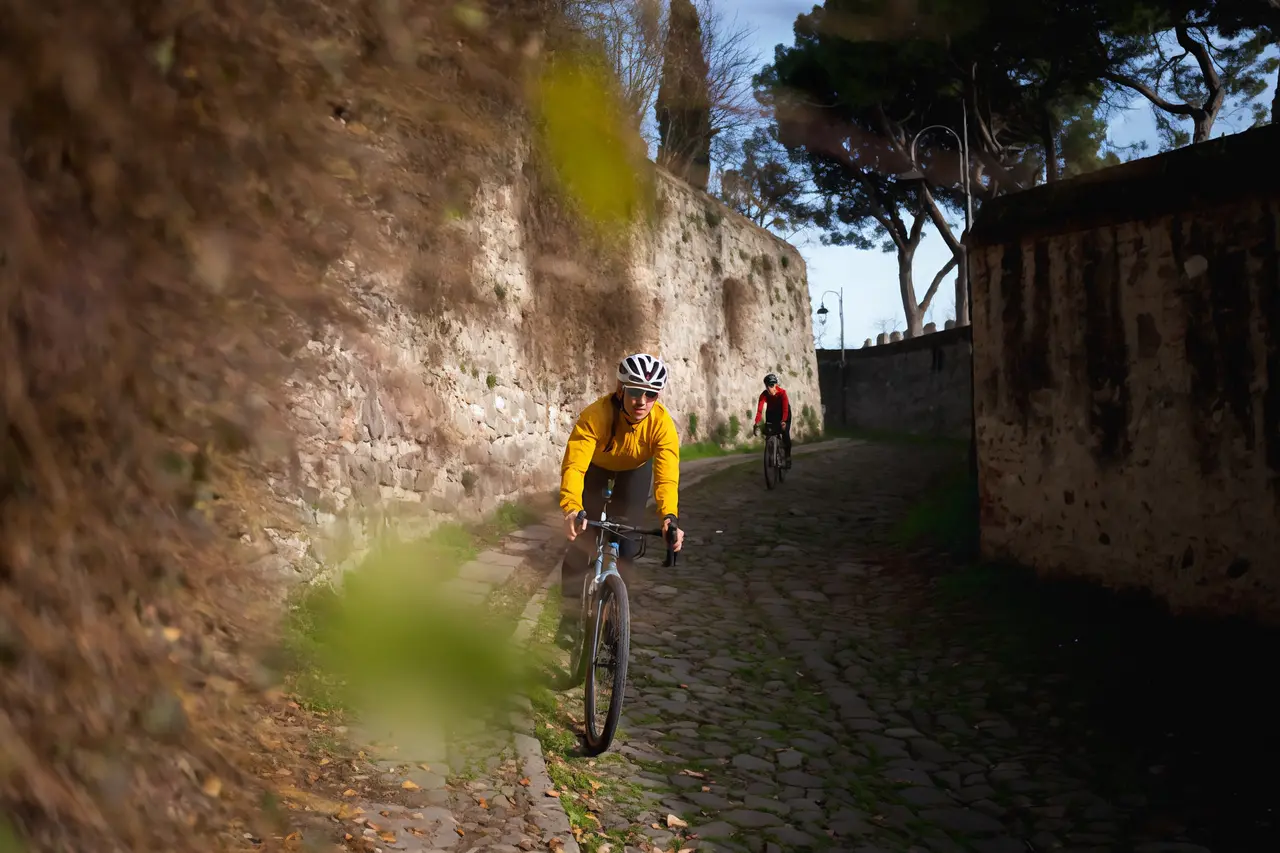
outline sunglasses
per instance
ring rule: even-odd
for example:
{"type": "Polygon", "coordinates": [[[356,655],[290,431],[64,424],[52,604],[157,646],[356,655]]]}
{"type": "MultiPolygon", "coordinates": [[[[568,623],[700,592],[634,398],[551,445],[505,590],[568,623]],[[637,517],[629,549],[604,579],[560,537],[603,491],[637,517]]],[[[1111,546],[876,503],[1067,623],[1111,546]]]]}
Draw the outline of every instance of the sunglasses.
{"type": "Polygon", "coordinates": [[[659,392],[651,390],[639,388],[626,387],[624,390],[627,396],[633,400],[637,400],[643,397],[649,400],[656,400],[659,395],[659,392]]]}

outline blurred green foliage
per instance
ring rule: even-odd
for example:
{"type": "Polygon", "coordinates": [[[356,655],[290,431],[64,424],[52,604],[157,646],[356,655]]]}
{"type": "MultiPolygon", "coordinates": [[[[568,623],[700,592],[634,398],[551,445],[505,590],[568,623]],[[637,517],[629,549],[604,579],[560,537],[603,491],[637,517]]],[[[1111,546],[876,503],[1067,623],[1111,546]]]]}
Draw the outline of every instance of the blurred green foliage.
{"type": "Polygon", "coordinates": [[[502,624],[491,615],[484,601],[467,601],[448,583],[457,576],[459,567],[506,534],[535,522],[539,515],[526,507],[508,504],[476,526],[442,525],[430,537],[410,542],[386,539],[336,585],[318,584],[304,588],[292,604],[284,633],[286,687],[301,704],[315,711],[361,715],[374,710],[381,717],[427,720],[440,725],[484,717],[505,707],[509,698],[528,689],[535,667],[528,653],[511,643],[512,624],[502,624]]]}
{"type": "Polygon", "coordinates": [[[602,59],[584,50],[569,50],[550,61],[537,82],[536,100],[543,149],[561,187],[590,223],[609,233],[629,228],[648,202],[647,185],[641,173],[647,156],[609,69],[602,59]]]}

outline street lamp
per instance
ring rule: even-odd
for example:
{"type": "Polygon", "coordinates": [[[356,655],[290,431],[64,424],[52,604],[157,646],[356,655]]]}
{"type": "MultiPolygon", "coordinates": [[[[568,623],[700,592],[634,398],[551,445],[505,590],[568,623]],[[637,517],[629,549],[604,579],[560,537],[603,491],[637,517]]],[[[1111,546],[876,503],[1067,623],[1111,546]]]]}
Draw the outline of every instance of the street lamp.
{"type": "MultiPolygon", "coordinates": [[[[921,180],[925,177],[916,157],[917,143],[922,134],[930,130],[942,130],[952,135],[958,142],[961,165],[961,184],[965,199],[965,235],[970,230],[972,219],[972,199],[970,177],[970,161],[967,137],[967,104],[962,102],[962,136],[946,125],[935,124],[925,127],[915,134],[909,147],[909,156],[913,168],[901,177],[907,180],[921,180]]],[[[962,239],[961,244],[961,271],[965,287],[964,297],[967,311],[972,311],[971,289],[969,278],[969,260],[967,246],[962,239]]],[[[961,325],[960,305],[957,304],[957,325],[961,325]]]]}
{"type": "MultiPolygon", "coordinates": [[[[951,134],[956,139],[960,149],[962,189],[965,197],[965,235],[969,232],[972,220],[972,199],[970,179],[970,164],[967,128],[967,103],[962,100],[962,136],[946,125],[931,125],[920,130],[912,139],[909,154],[913,169],[903,178],[908,179],[924,179],[923,171],[916,161],[916,145],[921,135],[928,130],[939,129],[951,134]]],[[[971,420],[969,448],[969,471],[973,493],[974,506],[979,506],[980,494],[978,487],[978,464],[976,410],[976,383],[974,376],[973,350],[976,342],[971,339],[970,356],[971,420]]],[[[961,240],[961,259],[965,301],[971,317],[972,311],[972,289],[970,279],[970,268],[967,242],[961,240]]],[[[961,325],[960,307],[957,303],[957,327],[961,325]]]]}
{"type": "Polygon", "coordinates": [[[830,312],[825,306],[825,296],[828,294],[836,294],[838,301],[838,305],[840,328],[840,340],[841,354],[840,363],[842,367],[845,365],[845,344],[844,331],[843,300],[842,291],[827,291],[821,295],[821,299],[820,306],[816,313],[820,316],[824,317],[830,312]]]}

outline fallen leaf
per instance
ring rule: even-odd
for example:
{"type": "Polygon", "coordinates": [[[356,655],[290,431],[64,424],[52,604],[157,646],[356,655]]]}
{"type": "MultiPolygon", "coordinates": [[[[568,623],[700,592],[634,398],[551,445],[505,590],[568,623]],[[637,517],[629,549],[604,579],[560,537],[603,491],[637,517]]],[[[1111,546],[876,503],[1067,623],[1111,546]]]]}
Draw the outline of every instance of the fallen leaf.
{"type": "Polygon", "coordinates": [[[202,790],[204,794],[212,798],[219,798],[222,788],[222,782],[220,778],[216,776],[209,776],[202,785],[202,790]]]}
{"type": "Polygon", "coordinates": [[[546,792],[546,796],[554,798],[558,798],[562,795],[560,792],[554,789],[551,789],[546,792]]]}
{"type": "Polygon", "coordinates": [[[518,784],[524,787],[529,787],[532,781],[528,778],[523,778],[518,781],[518,784]]]}
{"type": "Polygon", "coordinates": [[[612,849],[612,845],[608,843],[601,843],[597,849],[597,853],[611,853],[612,849]]]}
{"type": "Polygon", "coordinates": [[[483,809],[488,810],[489,806],[486,799],[482,797],[479,800],[478,805],[483,809]]]}
{"type": "Polygon", "coordinates": [[[687,689],[689,685],[685,684],[681,684],[678,686],[682,689],[687,689]]]}
{"type": "Polygon", "coordinates": [[[397,837],[394,832],[387,831],[378,833],[378,838],[389,844],[393,844],[397,842],[397,837]]]}
{"type": "MultiPolygon", "coordinates": [[[[292,786],[285,786],[277,790],[284,801],[292,808],[302,807],[317,812],[330,815],[334,815],[341,811],[343,805],[336,801],[332,801],[304,791],[292,786]]],[[[351,795],[356,794],[352,790],[351,795]]]]}
{"type": "Polygon", "coordinates": [[[558,838],[552,838],[548,843],[548,849],[554,851],[558,851],[564,848],[564,842],[558,838]]]}
{"type": "Polygon", "coordinates": [[[571,831],[576,841],[582,841],[583,830],[579,827],[573,827],[571,831]]]}
{"type": "Polygon", "coordinates": [[[163,629],[163,634],[166,640],[170,642],[175,642],[181,638],[182,634],[181,630],[175,627],[168,626],[163,629]]]}
{"type": "Polygon", "coordinates": [[[601,787],[601,783],[595,780],[590,780],[589,784],[593,791],[598,791],[601,787]]]}
{"type": "Polygon", "coordinates": [[[401,785],[401,789],[408,791],[415,791],[422,790],[420,786],[411,780],[404,780],[401,785]]]}
{"type": "Polygon", "coordinates": [[[423,820],[424,818],[422,813],[411,813],[410,817],[415,820],[423,820]]]}
{"type": "Polygon", "coordinates": [[[344,840],[349,841],[350,841],[354,840],[354,836],[350,833],[344,833],[344,840]]]}
{"type": "Polygon", "coordinates": [[[295,830],[284,837],[283,841],[287,843],[291,842],[295,842],[301,839],[301,832],[295,830]]]}
{"type": "Polygon", "coordinates": [[[340,820],[345,820],[355,818],[362,814],[362,809],[343,802],[335,816],[340,820]]]}
{"type": "Polygon", "coordinates": [[[349,788],[343,791],[342,796],[347,797],[352,797],[357,796],[357,792],[353,789],[349,788]]]}
{"type": "Polygon", "coordinates": [[[419,768],[426,772],[430,772],[431,768],[430,764],[423,763],[419,763],[419,768]]]}
{"type": "Polygon", "coordinates": [[[460,828],[455,828],[455,833],[461,837],[465,837],[465,832],[460,828]]]}
{"type": "Polygon", "coordinates": [[[680,770],[680,775],[683,775],[699,779],[705,779],[705,775],[704,773],[687,769],[680,770]]]}
{"type": "Polygon", "coordinates": [[[705,793],[706,792],[710,792],[710,786],[704,785],[702,786],[701,787],[701,791],[705,793]]]}
{"type": "Polygon", "coordinates": [[[677,853],[696,853],[695,848],[681,848],[677,853]]]}
{"type": "Polygon", "coordinates": [[[329,764],[331,760],[327,756],[318,762],[319,766],[325,766],[329,764]]]}
{"type": "Polygon", "coordinates": [[[411,826],[406,827],[407,831],[416,836],[421,837],[425,836],[425,831],[417,827],[411,826]]]}
{"type": "Polygon", "coordinates": [[[667,827],[670,828],[687,828],[688,824],[686,820],[681,819],[673,814],[668,814],[666,819],[667,827]]]}

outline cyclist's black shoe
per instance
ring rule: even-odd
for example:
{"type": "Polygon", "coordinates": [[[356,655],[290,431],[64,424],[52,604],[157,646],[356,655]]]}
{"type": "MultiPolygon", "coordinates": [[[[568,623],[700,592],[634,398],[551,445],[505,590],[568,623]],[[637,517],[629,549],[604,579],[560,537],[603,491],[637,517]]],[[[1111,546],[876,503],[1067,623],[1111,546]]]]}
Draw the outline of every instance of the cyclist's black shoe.
{"type": "Polygon", "coordinates": [[[565,650],[572,650],[577,638],[577,625],[578,619],[574,616],[565,614],[561,618],[556,633],[555,640],[555,644],[559,647],[565,650]]]}

